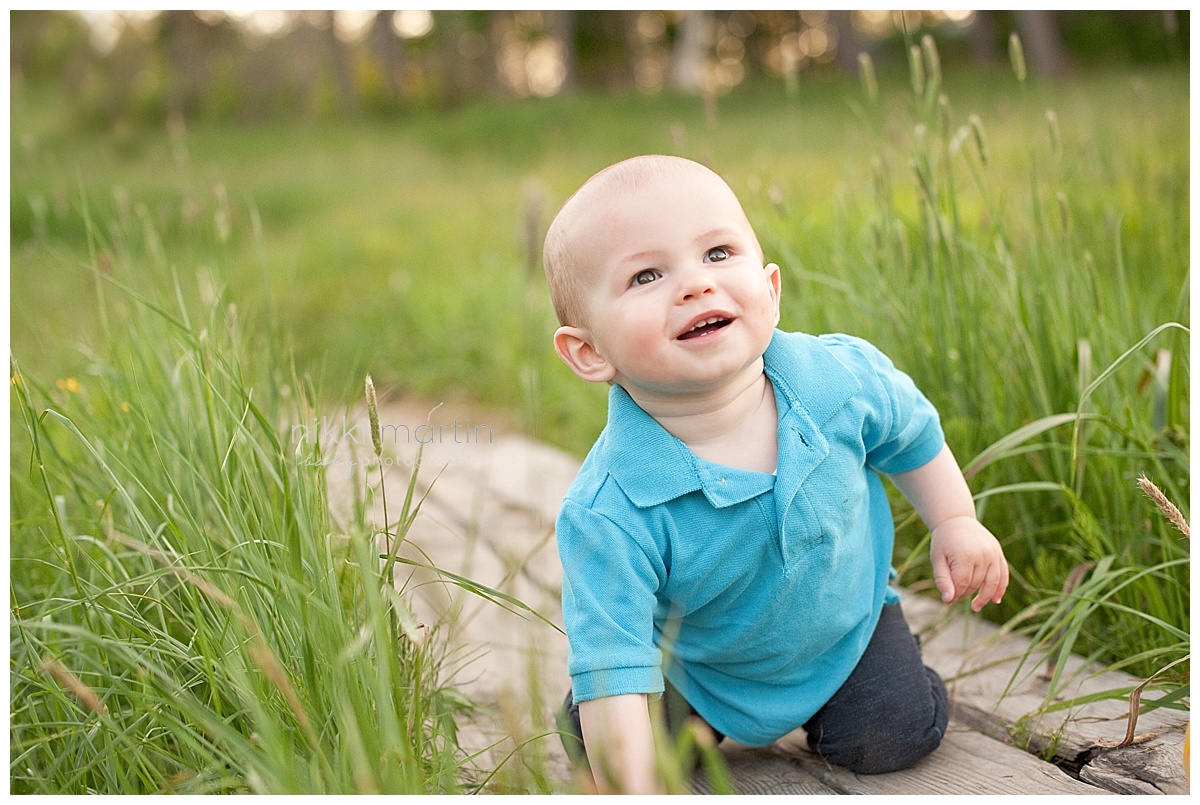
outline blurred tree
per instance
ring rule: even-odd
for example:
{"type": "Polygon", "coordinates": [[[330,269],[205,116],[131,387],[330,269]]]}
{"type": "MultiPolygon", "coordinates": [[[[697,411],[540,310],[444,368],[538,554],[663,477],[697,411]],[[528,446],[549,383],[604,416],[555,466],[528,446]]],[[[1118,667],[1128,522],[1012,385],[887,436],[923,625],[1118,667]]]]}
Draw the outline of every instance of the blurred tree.
{"type": "Polygon", "coordinates": [[[100,79],[100,72],[96,67],[97,56],[89,41],[91,32],[83,17],[65,12],[27,11],[14,10],[10,14],[10,87],[17,90],[25,84],[42,85],[60,84],[77,105],[75,111],[99,93],[95,85],[100,79]]]}
{"type": "Polygon", "coordinates": [[[499,67],[502,55],[505,25],[505,16],[512,12],[496,11],[487,11],[486,34],[486,58],[484,76],[484,86],[491,94],[500,96],[511,95],[511,90],[502,79],[499,67]]]}
{"type": "Polygon", "coordinates": [[[700,91],[704,88],[705,73],[712,36],[712,13],[706,10],[683,11],[672,53],[670,71],[670,84],[672,88],[693,94],[700,91]]]}
{"type": "Polygon", "coordinates": [[[404,42],[397,34],[393,25],[394,11],[383,10],[376,13],[372,21],[366,38],[369,48],[378,62],[381,73],[385,104],[393,109],[399,108],[404,102],[403,90],[400,82],[404,63],[404,42]]]}
{"type": "MultiPolygon", "coordinates": [[[[270,39],[249,51],[256,68],[253,73],[256,79],[254,84],[246,87],[241,99],[246,115],[254,119],[260,116],[317,115],[322,114],[322,97],[327,94],[323,80],[326,42],[324,32],[314,25],[314,20],[307,15],[301,15],[282,36],[270,39]]],[[[325,107],[332,107],[333,103],[326,102],[325,107]]]]}
{"type": "Polygon", "coordinates": [[[1062,42],[1057,12],[1048,10],[1034,9],[1022,9],[1015,12],[1019,31],[1029,66],[1035,73],[1050,77],[1063,77],[1069,73],[1071,68],[1070,58],[1062,42]]]}
{"type": "Polygon", "coordinates": [[[642,12],[634,10],[624,10],[614,12],[618,17],[618,23],[623,57],[622,61],[623,71],[627,77],[628,87],[639,86],[638,78],[639,62],[644,58],[645,44],[646,37],[639,31],[639,20],[642,12]]]}
{"type": "Polygon", "coordinates": [[[351,57],[346,46],[338,35],[333,11],[324,11],[321,26],[325,32],[325,42],[337,89],[337,107],[342,114],[353,115],[359,111],[358,98],[351,63],[351,57]]]}
{"type": "Polygon", "coordinates": [[[838,67],[844,72],[850,75],[856,75],[859,70],[859,54],[865,52],[870,52],[871,48],[869,40],[864,37],[853,23],[853,11],[845,10],[834,10],[829,13],[829,24],[837,32],[837,46],[835,54],[835,60],[838,67]]]}
{"type": "Polygon", "coordinates": [[[967,45],[969,54],[973,62],[982,66],[996,65],[1003,61],[1003,55],[997,39],[997,12],[990,10],[976,10],[974,19],[967,32],[967,45]]]}
{"type": "Polygon", "coordinates": [[[202,110],[202,99],[210,83],[210,57],[213,46],[210,27],[191,11],[181,10],[162,11],[159,17],[159,40],[166,57],[167,113],[172,119],[183,120],[197,116],[202,110]]]}
{"type": "Polygon", "coordinates": [[[844,72],[857,71],[858,52],[871,51],[879,71],[904,70],[906,48],[918,29],[942,38],[944,58],[968,61],[986,69],[1000,62],[1010,33],[1019,31],[1031,72],[1048,76],[1064,75],[1073,67],[1120,63],[1181,63],[1189,59],[1189,11],[978,11],[970,18],[938,12],[805,11],[489,10],[407,12],[410,25],[402,34],[394,11],[376,13],[358,39],[338,38],[330,11],[238,12],[168,10],[151,15],[116,12],[14,11],[10,15],[10,86],[15,90],[59,84],[79,122],[86,125],[158,125],[165,119],[262,119],[394,109],[405,103],[457,104],[479,94],[503,97],[546,95],[574,89],[658,91],[665,86],[690,93],[729,87],[765,76],[794,88],[800,73],[835,66],[844,72]]]}
{"type": "Polygon", "coordinates": [[[1088,63],[1177,61],[1188,56],[1190,12],[1177,10],[1151,11],[1124,10],[1106,12],[1098,11],[1080,12],[1059,17],[1063,40],[1076,64],[1088,63]]]}
{"type": "Polygon", "coordinates": [[[579,74],[578,84],[593,88],[616,89],[631,89],[636,83],[637,46],[630,36],[636,36],[636,32],[630,32],[631,17],[636,18],[638,12],[624,11],[589,10],[576,12],[574,29],[576,66],[579,74]]]}
{"type": "Polygon", "coordinates": [[[572,10],[545,11],[547,33],[560,43],[564,73],[560,91],[567,92],[574,92],[578,87],[578,76],[579,72],[575,42],[576,38],[575,30],[576,12],[572,10]]]}
{"type": "Polygon", "coordinates": [[[78,50],[87,51],[88,30],[82,19],[72,19],[63,15],[38,11],[12,10],[10,14],[10,78],[14,83],[25,80],[38,81],[56,77],[63,71],[72,53],[78,50]]]}

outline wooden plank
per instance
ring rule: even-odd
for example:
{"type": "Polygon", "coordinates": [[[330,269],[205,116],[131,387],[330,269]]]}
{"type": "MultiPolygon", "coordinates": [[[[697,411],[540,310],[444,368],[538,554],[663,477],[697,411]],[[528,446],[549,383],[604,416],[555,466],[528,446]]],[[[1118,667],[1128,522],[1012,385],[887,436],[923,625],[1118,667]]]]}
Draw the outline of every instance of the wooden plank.
{"type": "MultiPolygon", "coordinates": [[[[926,662],[947,678],[953,704],[951,730],[940,750],[910,771],[861,777],[831,766],[786,740],[767,750],[722,745],[739,794],[914,793],[1102,793],[1008,743],[1018,724],[1034,750],[1083,762],[1081,778],[1119,793],[1178,793],[1186,791],[1180,756],[1184,716],[1160,710],[1141,717],[1138,732],[1155,731],[1155,739],[1128,749],[1095,748],[1097,741],[1115,743],[1124,735],[1126,707],[1123,702],[1100,702],[1069,712],[1036,715],[1046,699],[1047,681],[1040,677],[1040,656],[1020,667],[1028,643],[958,608],[945,608],[932,599],[904,594],[905,613],[922,638],[926,662]]],[[[574,458],[535,442],[499,433],[485,441],[449,438],[425,445],[417,492],[428,492],[404,554],[470,577],[517,597],[557,621],[561,572],[551,530],[558,505],[578,466],[574,458]]],[[[498,741],[502,753],[551,724],[566,683],[566,639],[543,621],[518,615],[441,582],[432,574],[416,573],[410,580],[410,601],[419,620],[443,625],[442,635],[458,672],[452,680],[482,705],[474,724],[464,725],[463,744],[479,750],[498,741]],[[518,725],[532,711],[535,724],[518,725]]],[[[366,448],[347,461],[340,443],[329,472],[331,505],[345,512],[354,496],[351,487],[363,488],[376,479],[361,476],[366,448]]],[[[1062,697],[1138,684],[1126,675],[1095,676],[1080,658],[1071,658],[1062,697]]],[[[395,460],[386,474],[389,505],[395,510],[403,499],[416,444],[384,447],[395,460]]],[[[571,771],[555,735],[537,742],[552,777],[566,781],[571,771]]],[[[414,427],[428,418],[428,410],[388,406],[386,421],[414,427]]],[[[454,425],[466,421],[466,412],[439,410],[431,423],[446,434],[457,435],[454,425]]],[[[382,521],[379,497],[373,499],[375,521],[382,521]]]]}
{"type": "MultiPolygon", "coordinates": [[[[552,530],[558,507],[578,468],[578,461],[559,450],[503,431],[503,427],[474,431],[464,426],[494,421],[458,406],[443,406],[430,415],[430,406],[386,404],[378,411],[384,427],[385,485],[389,518],[394,522],[400,513],[419,446],[422,450],[415,494],[422,507],[400,547],[399,556],[455,573],[516,598],[561,627],[561,569],[552,530]]],[[[472,716],[460,721],[459,744],[466,753],[482,752],[479,767],[513,766],[507,755],[528,740],[520,756],[563,786],[569,786],[571,767],[556,733],[537,738],[553,728],[555,716],[568,686],[566,637],[553,626],[511,605],[504,606],[457,587],[436,573],[399,564],[394,575],[417,621],[434,628],[443,662],[442,680],[464,693],[477,705],[472,716]]],[[[331,505],[338,516],[347,517],[357,490],[378,485],[377,472],[363,472],[372,459],[369,444],[356,446],[348,440],[332,445],[327,475],[331,505]]],[[[382,496],[374,494],[370,516],[374,523],[383,523],[382,496]]],[[[347,422],[365,422],[366,410],[356,409],[344,415],[347,422]]]]}
{"type": "Polygon", "coordinates": [[[828,764],[815,755],[796,745],[776,744],[777,750],[829,788],[840,794],[892,795],[917,794],[987,795],[992,794],[1023,795],[1103,795],[1111,792],[1074,779],[1056,767],[1014,747],[952,722],[940,747],[932,754],[910,769],[878,775],[859,775],[842,768],[828,764]]]}
{"type": "Polygon", "coordinates": [[[1144,744],[1103,750],[1085,764],[1080,771],[1081,779],[1121,794],[1189,794],[1189,785],[1184,773],[1182,737],[1178,732],[1168,734],[1155,744],[1144,744]]]}
{"type": "MultiPolygon", "coordinates": [[[[914,631],[920,632],[924,661],[946,679],[955,719],[1003,741],[1015,736],[1028,744],[1029,751],[1085,765],[1098,764],[1125,737],[1129,706],[1125,699],[1095,701],[1075,708],[1046,712],[1050,690],[1044,651],[1029,651],[1030,641],[965,612],[962,607],[944,607],[935,600],[907,593],[903,597],[904,610],[914,631]]],[[[1159,770],[1147,779],[1130,778],[1118,783],[1120,758],[1132,756],[1126,751],[1101,764],[1091,773],[1093,780],[1121,793],[1150,786],[1160,793],[1175,792],[1184,783],[1181,744],[1188,717],[1182,712],[1160,709],[1140,715],[1136,731],[1149,739],[1139,744],[1137,764],[1128,770],[1132,774],[1143,767],[1159,770]]],[[[1074,654],[1065,661],[1062,682],[1053,700],[1060,702],[1113,689],[1134,687],[1142,680],[1120,672],[1104,672],[1074,654]]]]}
{"type": "MultiPolygon", "coordinates": [[[[744,795],[830,795],[840,793],[821,782],[800,765],[771,748],[755,748],[743,746],[727,740],[722,743],[721,749],[728,766],[734,793],[744,795]]],[[[712,794],[713,790],[705,774],[699,771],[693,781],[693,792],[697,794],[712,794]]]]}

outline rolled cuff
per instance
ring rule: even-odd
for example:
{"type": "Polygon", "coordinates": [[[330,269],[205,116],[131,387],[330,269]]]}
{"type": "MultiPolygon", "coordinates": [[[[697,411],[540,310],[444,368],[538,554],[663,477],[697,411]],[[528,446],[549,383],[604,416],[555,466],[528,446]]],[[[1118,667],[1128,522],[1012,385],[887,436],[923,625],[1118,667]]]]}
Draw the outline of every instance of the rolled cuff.
{"type": "Polygon", "coordinates": [[[941,451],[946,442],[939,420],[935,417],[927,422],[919,435],[901,452],[882,461],[872,463],[873,468],[882,473],[889,475],[895,475],[916,469],[933,460],[941,451]]]}
{"type": "Polygon", "coordinates": [[[578,673],[572,676],[572,695],[576,703],[606,697],[627,694],[647,694],[654,698],[662,694],[664,687],[663,677],[660,668],[656,666],[645,666],[598,670],[578,673]]]}

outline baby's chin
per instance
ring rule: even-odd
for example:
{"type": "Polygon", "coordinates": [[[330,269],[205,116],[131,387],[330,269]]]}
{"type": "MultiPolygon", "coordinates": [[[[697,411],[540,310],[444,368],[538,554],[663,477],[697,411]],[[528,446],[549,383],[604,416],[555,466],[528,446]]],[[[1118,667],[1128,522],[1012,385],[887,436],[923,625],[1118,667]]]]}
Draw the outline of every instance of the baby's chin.
{"type": "Polygon", "coordinates": [[[740,388],[764,376],[764,361],[760,353],[746,360],[723,367],[712,366],[706,367],[710,371],[682,371],[666,374],[661,373],[653,376],[635,376],[617,374],[613,382],[625,389],[635,400],[646,399],[666,400],[671,399],[706,398],[740,388]]]}

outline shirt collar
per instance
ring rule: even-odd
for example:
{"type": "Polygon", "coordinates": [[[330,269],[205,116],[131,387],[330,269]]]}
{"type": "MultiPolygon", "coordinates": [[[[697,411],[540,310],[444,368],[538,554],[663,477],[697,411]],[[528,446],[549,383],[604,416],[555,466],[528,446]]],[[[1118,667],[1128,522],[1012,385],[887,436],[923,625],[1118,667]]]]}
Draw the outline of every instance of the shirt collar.
{"type": "MultiPolygon", "coordinates": [[[[734,470],[700,459],[637,405],[623,388],[615,384],[610,389],[608,419],[602,453],[610,473],[625,494],[639,508],[654,506],[699,490],[717,508],[740,503],[773,488],[773,475],[734,470]]],[[[815,337],[799,334],[786,334],[777,330],[764,356],[765,370],[774,387],[781,423],[789,411],[804,412],[810,422],[819,427],[861,387],[857,380],[815,337]],[[807,385],[805,379],[820,378],[819,384],[807,385]]],[[[780,451],[783,455],[793,431],[780,427],[780,451]]]]}
{"type": "MultiPolygon", "coordinates": [[[[777,398],[782,395],[790,408],[803,412],[814,426],[820,427],[847,403],[862,387],[857,377],[838,360],[830,349],[817,337],[801,333],[786,333],[776,330],[764,355],[764,370],[776,390],[777,398]]],[[[784,415],[781,408],[780,417],[784,415]]]]}

